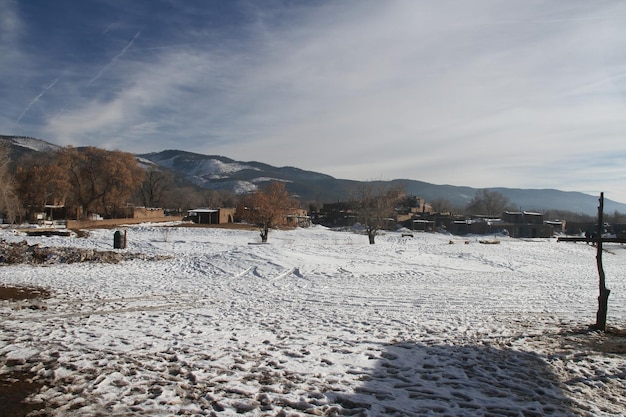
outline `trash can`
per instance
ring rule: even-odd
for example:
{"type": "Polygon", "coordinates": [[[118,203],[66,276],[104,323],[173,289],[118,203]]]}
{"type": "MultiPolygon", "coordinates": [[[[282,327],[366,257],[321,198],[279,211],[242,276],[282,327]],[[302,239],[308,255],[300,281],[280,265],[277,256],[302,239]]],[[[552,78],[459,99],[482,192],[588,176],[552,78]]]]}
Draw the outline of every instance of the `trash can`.
{"type": "Polygon", "coordinates": [[[114,241],[113,245],[115,249],[125,249],[126,247],[126,232],[124,231],[119,231],[119,230],[114,233],[114,241]]]}

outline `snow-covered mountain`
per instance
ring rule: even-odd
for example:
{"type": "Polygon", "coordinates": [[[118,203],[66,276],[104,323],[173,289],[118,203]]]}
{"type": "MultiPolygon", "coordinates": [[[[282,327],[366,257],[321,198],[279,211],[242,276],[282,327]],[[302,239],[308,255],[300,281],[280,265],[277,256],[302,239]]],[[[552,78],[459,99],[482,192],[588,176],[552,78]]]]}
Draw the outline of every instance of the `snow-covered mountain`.
{"type": "Polygon", "coordinates": [[[59,148],[59,146],[40,140],[32,138],[26,137],[12,137],[8,140],[10,140],[15,144],[24,148],[27,148],[36,151],[46,151],[55,150],[59,148]]]}
{"type": "Polygon", "coordinates": [[[318,195],[325,201],[331,201],[344,198],[347,191],[343,186],[337,187],[336,183],[341,181],[327,175],[315,172],[302,170],[294,167],[276,167],[255,161],[245,162],[236,161],[222,156],[206,155],[176,150],[167,150],[162,152],[138,155],[140,157],[172,171],[189,181],[204,188],[220,190],[229,190],[241,194],[247,193],[255,190],[262,184],[272,181],[281,181],[286,183],[289,190],[307,200],[315,200],[318,195]],[[323,193],[323,186],[330,186],[331,188],[328,193],[323,193]],[[333,188],[338,188],[334,193],[333,188]]]}
{"type": "Polygon", "coordinates": [[[16,160],[26,153],[37,152],[48,152],[56,150],[60,148],[59,146],[39,139],[29,137],[0,135],[0,145],[8,146],[9,147],[12,160],[16,160]]]}

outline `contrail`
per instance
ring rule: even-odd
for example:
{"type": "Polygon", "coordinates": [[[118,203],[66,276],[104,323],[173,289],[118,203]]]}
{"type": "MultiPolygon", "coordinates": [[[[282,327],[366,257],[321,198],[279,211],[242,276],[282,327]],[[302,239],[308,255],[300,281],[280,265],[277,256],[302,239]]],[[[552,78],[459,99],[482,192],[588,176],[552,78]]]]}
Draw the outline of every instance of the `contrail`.
{"type": "Polygon", "coordinates": [[[136,39],[140,36],[141,32],[139,30],[135,35],[129,43],[123,48],[121,52],[117,55],[106,65],[99,71],[97,75],[90,80],[87,85],[88,87],[92,84],[114,65],[115,65],[119,60],[133,44],[136,39]]]}
{"type": "Polygon", "coordinates": [[[116,26],[117,23],[115,22],[113,23],[111,23],[102,33],[102,35],[104,35],[108,33],[114,26],[116,26]]]}
{"type": "Polygon", "coordinates": [[[26,107],[20,115],[16,121],[16,124],[18,124],[32,106],[33,105],[37,102],[38,102],[41,97],[59,81],[60,77],[58,77],[51,83],[42,90],[40,94],[35,97],[26,107]]]}

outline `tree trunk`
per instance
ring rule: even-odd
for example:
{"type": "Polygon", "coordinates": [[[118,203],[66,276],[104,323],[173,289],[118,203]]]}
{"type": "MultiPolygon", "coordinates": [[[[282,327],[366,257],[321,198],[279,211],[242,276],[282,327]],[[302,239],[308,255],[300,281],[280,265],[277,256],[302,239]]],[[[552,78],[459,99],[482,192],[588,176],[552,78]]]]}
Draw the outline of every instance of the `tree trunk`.
{"type": "Polygon", "coordinates": [[[606,288],[605,274],[603,268],[602,260],[603,244],[602,238],[603,226],[603,193],[601,193],[599,202],[598,215],[597,236],[596,240],[597,256],[596,254],[597,267],[599,275],[599,285],[598,308],[596,319],[596,323],[591,327],[594,329],[604,331],[606,330],[606,326],[608,307],[608,299],[610,294],[610,290],[606,288]]]}
{"type": "Polygon", "coordinates": [[[599,305],[596,318],[596,323],[591,327],[596,330],[606,331],[606,327],[608,308],[608,299],[610,294],[610,290],[606,288],[600,289],[600,294],[598,298],[598,303],[599,305]]]}
{"type": "Polygon", "coordinates": [[[368,230],[368,236],[370,245],[371,244],[375,244],[375,242],[376,230],[368,230]]]}
{"type": "Polygon", "coordinates": [[[269,228],[266,226],[262,229],[260,234],[262,243],[267,243],[268,238],[269,228]]]}

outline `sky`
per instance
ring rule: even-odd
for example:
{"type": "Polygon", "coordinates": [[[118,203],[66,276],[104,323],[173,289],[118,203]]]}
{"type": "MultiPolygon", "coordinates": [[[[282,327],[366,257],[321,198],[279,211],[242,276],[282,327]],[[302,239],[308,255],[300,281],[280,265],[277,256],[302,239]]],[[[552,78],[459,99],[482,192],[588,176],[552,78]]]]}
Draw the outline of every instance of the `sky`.
{"type": "Polygon", "coordinates": [[[549,0],[537,1],[315,0],[0,0],[0,134],[36,137],[63,146],[93,146],[142,154],[173,149],[317,171],[339,178],[359,180],[415,179],[432,183],[474,187],[547,188],[583,192],[626,203],[626,1],[549,0]]]}

